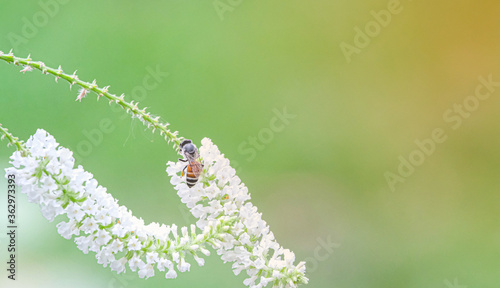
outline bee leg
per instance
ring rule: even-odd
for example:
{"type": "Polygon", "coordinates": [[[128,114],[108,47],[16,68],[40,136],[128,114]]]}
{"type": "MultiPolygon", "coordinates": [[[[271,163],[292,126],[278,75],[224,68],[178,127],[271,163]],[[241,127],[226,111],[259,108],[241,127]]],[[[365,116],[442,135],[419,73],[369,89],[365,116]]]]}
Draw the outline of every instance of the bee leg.
{"type": "Polygon", "coordinates": [[[185,172],[184,171],[186,170],[187,166],[188,165],[186,165],[181,172],[181,177],[184,176],[185,172]]]}
{"type": "Polygon", "coordinates": [[[178,160],[182,162],[186,162],[189,160],[179,158],[178,160]]]}

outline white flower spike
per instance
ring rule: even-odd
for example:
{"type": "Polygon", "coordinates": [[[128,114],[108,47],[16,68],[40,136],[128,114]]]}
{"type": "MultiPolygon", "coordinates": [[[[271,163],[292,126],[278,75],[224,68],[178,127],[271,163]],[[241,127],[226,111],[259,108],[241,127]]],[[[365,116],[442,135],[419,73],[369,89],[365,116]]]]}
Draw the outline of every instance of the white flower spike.
{"type": "MultiPolygon", "coordinates": [[[[132,271],[138,270],[140,277],[146,278],[154,276],[154,267],[164,268],[167,262],[170,271],[174,268],[172,261],[176,263],[180,272],[188,271],[190,266],[185,255],[192,254],[196,262],[202,264],[197,258],[211,241],[217,241],[234,220],[228,217],[215,221],[204,233],[196,234],[194,228],[189,235],[185,226],[183,232],[180,236],[175,225],[169,226],[152,223],[146,226],[143,220],[135,217],[126,207],[118,205],[117,201],[100,186],[90,173],[84,171],[81,166],[74,168],[75,161],[70,150],[60,146],[51,135],[40,129],[25,143],[30,155],[23,157],[18,150],[11,157],[10,163],[14,166],[6,169],[7,174],[15,174],[22,193],[27,194],[29,202],[39,203],[44,217],[51,221],[57,216],[63,214],[70,219],[57,224],[58,231],[66,240],[74,237],[78,248],[85,253],[91,251],[96,252],[97,261],[105,266],[110,265],[111,269],[120,273],[125,271],[126,261],[132,271]]],[[[169,278],[175,272],[168,271],[169,278]]]]}

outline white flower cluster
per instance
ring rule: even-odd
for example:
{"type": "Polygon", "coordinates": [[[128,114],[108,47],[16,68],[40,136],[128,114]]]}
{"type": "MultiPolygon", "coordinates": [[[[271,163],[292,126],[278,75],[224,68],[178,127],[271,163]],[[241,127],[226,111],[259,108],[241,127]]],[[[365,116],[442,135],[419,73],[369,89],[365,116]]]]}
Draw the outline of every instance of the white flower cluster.
{"type": "Polygon", "coordinates": [[[225,262],[233,262],[233,271],[237,275],[244,269],[250,278],[245,279],[244,284],[251,287],[260,288],[272,283],[274,287],[295,287],[309,281],[305,276],[305,262],[301,262],[296,266],[294,265],[295,257],[294,253],[287,249],[283,249],[276,241],[274,236],[269,227],[258,212],[256,207],[249,202],[250,196],[247,188],[235,174],[235,170],[229,165],[229,161],[208,138],[204,138],[199,151],[201,160],[204,165],[204,170],[195,186],[191,188],[188,187],[181,172],[187,163],[180,161],[176,163],[172,162],[167,163],[167,173],[172,177],[171,182],[175,187],[182,202],[187,205],[194,217],[198,218],[197,226],[203,230],[214,222],[230,217],[236,219],[227,234],[223,235],[221,241],[214,241],[217,252],[225,262]]]}
{"type": "Polygon", "coordinates": [[[77,247],[86,254],[90,251],[95,252],[98,263],[107,266],[118,273],[125,272],[127,263],[131,271],[137,271],[141,279],[153,276],[155,272],[154,268],[163,271],[167,270],[165,278],[173,278],[177,276],[174,266],[181,272],[189,271],[190,265],[186,260],[186,255],[191,254],[199,265],[204,265],[204,259],[200,258],[198,253],[209,255],[206,244],[217,245],[233,224],[234,219],[230,217],[222,217],[205,225],[202,233],[196,234],[196,227],[191,225],[189,234],[187,227],[182,227],[179,235],[176,224],[168,226],[155,223],[145,225],[143,220],[135,217],[126,207],[118,205],[117,201],[94,179],[92,174],[83,170],[81,166],[74,168],[75,161],[70,150],[59,146],[53,137],[43,130],[39,130],[25,143],[29,155],[25,157],[17,150],[11,157],[12,167],[6,169],[7,174],[14,174],[22,193],[27,194],[29,201],[40,205],[43,216],[52,221],[57,215],[64,214],[70,219],[57,224],[58,232],[66,239],[74,238],[77,247]]]}

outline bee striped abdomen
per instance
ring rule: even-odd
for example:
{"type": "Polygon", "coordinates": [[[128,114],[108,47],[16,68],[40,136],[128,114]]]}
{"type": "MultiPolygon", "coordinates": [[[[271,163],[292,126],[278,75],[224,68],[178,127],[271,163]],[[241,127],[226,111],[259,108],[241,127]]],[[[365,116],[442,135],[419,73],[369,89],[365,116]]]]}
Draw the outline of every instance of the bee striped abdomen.
{"type": "Polygon", "coordinates": [[[198,180],[198,176],[196,176],[192,169],[191,165],[187,165],[186,176],[186,183],[190,188],[194,186],[197,182],[198,180]]]}

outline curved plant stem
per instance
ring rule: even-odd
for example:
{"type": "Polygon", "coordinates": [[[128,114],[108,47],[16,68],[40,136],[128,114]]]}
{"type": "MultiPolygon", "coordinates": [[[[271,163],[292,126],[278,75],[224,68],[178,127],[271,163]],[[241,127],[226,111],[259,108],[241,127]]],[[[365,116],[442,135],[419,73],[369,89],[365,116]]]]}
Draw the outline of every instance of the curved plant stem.
{"type": "Polygon", "coordinates": [[[102,88],[98,87],[95,80],[91,83],[80,80],[76,74],[76,70],[72,75],[63,72],[63,71],[60,65],[57,69],[46,66],[42,61],[34,61],[29,57],[25,58],[15,57],[12,51],[7,54],[0,51],[0,59],[16,65],[23,65],[24,69],[20,72],[25,72],[35,69],[39,70],[44,74],[51,74],[56,77],[56,83],[59,78],[67,81],[71,86],[76,84],[82,88],[78,97],[77,100],[81,100],[89,91],[91,91],[97,94],[99,98],[104,97],[108,99],[110,103],[114,102],[121,107],[134,117],[140,120],[149,128],[153,131],[158,130],[168,143],[173,142],[174,149],[178,150],[180,144],[184,138],[178,136],[178,131],[172,132],[168,129],[169,123],[164,123],[160,121],[160,117],[154,117],[148,112],[146,112],[146,108],[140,109],[134,101],[128,102],[124,100],[124,93],[119,96],[108,92],[109,86],[106,86],[102,88]]]}
{"type": "Polygon", "coordinates": [[[0,139],[2,140],[5,138],[7,138],[9,142],[8,145],[16,146],[17,150],[21,152],[23,156],[27,156],[29,153],[24,144],[23,141],[19,140],[19,138],[14,136],[9,132],[7,128],[2,127],[2,125],[0,122],[0,135],[1,133],[0,139]]]}

